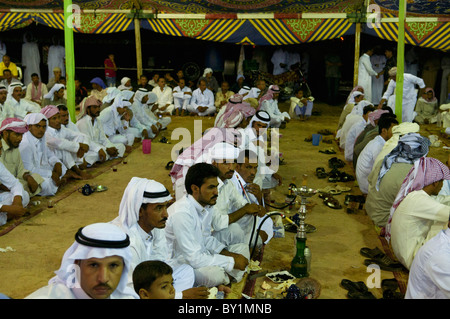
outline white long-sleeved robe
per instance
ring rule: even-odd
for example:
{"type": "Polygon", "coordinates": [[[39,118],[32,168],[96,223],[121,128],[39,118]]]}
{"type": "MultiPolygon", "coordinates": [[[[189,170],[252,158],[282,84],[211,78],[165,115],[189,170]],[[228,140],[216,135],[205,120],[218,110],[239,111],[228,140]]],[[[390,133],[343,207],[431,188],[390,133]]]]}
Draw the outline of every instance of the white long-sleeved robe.
{"type": "Polygon", "coordinates": [[[287,112],[281,112],[279,109],[278,105],[278,101],[274,99],[269,99],[271,100],[265,100],[262,102],[260,110],[266,111],[270,116],[271,121],[270,122],[270,126],[275,128],[279,128],[281,126],[282,122],[286,120],[287,118],[289,121],[290,117],[287,112]]]}
{"type": "Polygon", "coordinates": [[[121,119],[116,107],[112,106],[106,108],[100,112],[98,119],[102,124],[104,131],[109,140],[113,143],[120,143],[131,146],[133,144],[135,136],[132,134],[125,131],[124,126],[121,119]]]}
{"type": "Polygon", "coordinates": [[[187,110],[187,107],[190,103],[191,97],[192,99],[192,91],[190,87],[185,86],[181,88],[177,85],[173,90],[173,101],[175,109],[182,110],[187,110]],[[186,92],[191,93],[191,94],[185,94],[186,92]]]}
{"type": "MultiPolygon", "coordinates": [[[[372,95],[371,102],[377,105],[381,100],[383,94],[384,84],[384,76],[383,74],[378,77],[372,77],[372,95]]],[[[382,71],[384,68],[386,64],[386,56],[384,55],[372,55],[370,58],[372,66],[374,71],[378,73],[382,71]]]]}
{"type": "Polygon", "coordinates": [[[169,112],[171,115],[175,107],[173,103],[173,95],[172,88],[167,85],[166,85],[163,90],[158,86],[157,86],[152,89],[152,92],[156,94],[158,99],[157,101],[158,105],[158,110],[162,112],[169,112]],[[167,105],[168,103],[169,105],[164,111],[159,107],[167,105]]]}
{"type": "Polygon", "coordinates": [[[200,88],[193,91],[192,97],[190,103],[187,107],[188,112],[198,113],[199,116],[206,116],[214,114],[216,110],[214,103],[215,99],[214,98],[214,93],[207,88],[202,92],[200,88]],[[208,109],[203,112],[200,112],[196,109],[199,107],[207,107],[208,109]]]}
{"type": "Polygon", "coordinates": [[[364,92],[365,98],[368,101],[372,101],[372,77],[377,75],[377,73],[372,67],[370,56],[365,53],[360,57],[359,61],[358,76],[358,85],[362,86],[364,88],[364,92]]]}
{"type": "MultiPolygon", "coordinates": [[[[404,73],[403,89],[402,106],[402,122],[412,122],[417,114],[414,111],[417,99],[417,94],[415,86],[418,85],[421,89],[426,87],[423,79],[407,73],[404,73]]],[[[388,101],[390,97],[395,94],[396,82],[397,81],[391,80],[382,98],[388,101]]],[[[396,110],[398,106],[394,104],[396,110]]]]}
{"type": "Polygon", "coordinates": [[[363,194],[368,194],[369,182],[368,177],[372,170],[376,158],[381,151],[386,141],[379,135],[378,135],[366,145],[359,155],[358,158],[355,172],[357,181],[360,189],[363,194]]]}

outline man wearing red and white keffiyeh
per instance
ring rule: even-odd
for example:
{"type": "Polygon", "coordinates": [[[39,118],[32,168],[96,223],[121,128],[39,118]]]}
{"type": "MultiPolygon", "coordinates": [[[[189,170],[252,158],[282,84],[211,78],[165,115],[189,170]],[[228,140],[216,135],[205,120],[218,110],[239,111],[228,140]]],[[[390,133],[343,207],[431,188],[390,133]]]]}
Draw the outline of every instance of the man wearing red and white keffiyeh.
{"type": "Polygon", "coordinates": [[[423,244],[433,237],[440,231],[448,227],[450,212],[450,196],[437,196],[443,184],[443,180],[450,180],[450,172],[448,167],[437,159],[429,157],[422,157],[416,162],[404,180],[391,209],[391,213],[389,221],[386,227],[386,239],[390,241],[395,255],[404,266],[409,269],[416,253],[423,244]]]}

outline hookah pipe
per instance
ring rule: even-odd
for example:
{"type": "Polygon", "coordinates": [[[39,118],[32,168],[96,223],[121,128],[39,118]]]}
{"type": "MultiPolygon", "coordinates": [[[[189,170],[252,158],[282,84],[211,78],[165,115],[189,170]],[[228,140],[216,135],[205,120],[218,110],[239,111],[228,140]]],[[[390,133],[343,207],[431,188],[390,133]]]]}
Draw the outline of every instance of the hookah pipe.
{"type": "MultiPolygon", "coordinates": [[[[297,195],[294,195],[291,201],[283,206],[280,207],[274,206],[271,205],[266,203],[266,205],[272,208],[279,209],[283,209],[291,205],[295,202],[297,195]]],[[[297,188],[297,187],[294,183],[290,183],[289,186],[290,187],[297,188]]]]}

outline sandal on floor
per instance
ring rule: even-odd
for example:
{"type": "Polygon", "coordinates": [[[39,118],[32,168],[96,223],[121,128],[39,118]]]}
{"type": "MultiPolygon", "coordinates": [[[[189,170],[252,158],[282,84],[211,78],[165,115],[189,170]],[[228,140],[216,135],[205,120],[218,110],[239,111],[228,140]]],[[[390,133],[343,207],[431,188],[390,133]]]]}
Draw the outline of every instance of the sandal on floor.
{"type": "Polygon", "coordinates": [[[377,247],[373,249],[371,249],[367,247],[364,247],[360,249],[360,254],[365,257],[370,259],[375,258],[379,258],[385,256],[385,254],[382,250],[377,247]]]}
{"type": "Polygon", "coordinates": [[[351,299],[376,299],[376,297],[370,292],[369,291],[365,292],[353,291],[349,291],[347,295],[348,298],[351,299]]]}
{"type": "Polygon", "coordinates": [[[340,180],[338,181],[342,182],[346,182],[353,181],[355,180],[354,176],[351,175],[344,172],[341,172],[340,176],[340,180]]]}
{"type": "Polygon", "coordinates": [[[312,136],[308,136],[310,137],[305,138],[304,141],[307,142],[311,142],[312,140],[312,136]]]}
{"type": "Polygon", "coordinates": [[[174,162],[172,161],[170,161],[166,164],[165,169],[167,170],[171,170],[174,164],[174,162]]]}
{"type": "Polygon", "coordinates": [[[321,150],[319,150],[320,153],[329,154],[336,154],[336,151],[334,149],[330,148],[329,149],[321,150]]]}
{"type": "Polygon", "coordinates": [[[403,264],[392,261],[389,257],[385,255],[385,256],[381,258],[367,259],[364,262],[365,265],[368,266],[372,264],[375,264],[379,266],[381,270],[396,272],[402,271],[404,269],[403,264]]]}
{"type": "Polygon", "coordinates": [[[329,196],[324,199],[324,204],[329,207],[333,209],[341,209],[342,207],[338,201],[338,200],[331,196],[329,196]]]}
{"type": "Polygon", "coordinates": [[[326,170],[322,167],[318,167],[317,169],[316,167],[316,176],[320,179],[326,178],[329,175],[324,171],[326,170]]]}
{"type": "Polygon", "coordinates": [[[381,287],[383,291],[390,290],[395,292],[399,287],[398,281],[394,278],[390,279],[383,279],[381,282],[381,287]]]}
{"type": "Polygon", "coordinates": [[[328,163],[330,168],[341,168],[345,166],[345,162],[344,162],[340,159],[336,158],[338,157],[334,157],[330,159],[329,159],[328,163]]]}
{"type": "Polygon", "coordinates": [[[325,135],[331,135],[334,133],[332,132],[331,131],[327,129],[323,129],[323,130],[318,131],[318,134],[325,135]]]}
{"type": "Polygon", "coordinates": [[[340,286],[349,291],[367,292],[368,291],[368,287],[366,285],[363,281],[356,281],[358,282],[351,281],[348,279],[342,279],[340,286]]]}

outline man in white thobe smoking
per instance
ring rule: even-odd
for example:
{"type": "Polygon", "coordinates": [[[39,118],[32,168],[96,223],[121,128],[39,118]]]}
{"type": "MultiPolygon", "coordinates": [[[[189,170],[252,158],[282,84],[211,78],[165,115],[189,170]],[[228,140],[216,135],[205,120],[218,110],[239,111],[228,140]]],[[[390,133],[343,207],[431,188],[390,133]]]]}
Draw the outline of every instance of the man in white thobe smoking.
{"type": "Polygon", "coordinates": [[[92,150],[98,153],[100,162],[119,157],[123,157],[126,150],[125,145],[121,143],[112,143],[107,137],[104,131],[102,122],[97,119],[100,113],[101,102],[93,96],[83,100],[80,104],[80,112],[77,118],[76,124],[80,131],[87,135],[91,142],[90,149],[92,145],[92,150]]]}
{"type": "Polygon", "coordinates": [[[409,270],[418,250],[429,240],[448,227],[450,212],[450,196],[438,196],[443,184],[443,180],[450,180],[450,175],[449,168],[438,160],[434,158],[424,156],[417,160],[404,180],[390,211],[390,217],[387,225],[385,238],[391,243],[393,251],[398,260],[409,270]]]}
{"type": "Polygon", "coordinates": [[[26,115],[30,113],[39,112],[40,108],[28,102],[22,98],[22,83],[18,82],[15,82],[8,87],[8,95],[6,100],[4,104],[4,118],[13,117],[23,119],[26,115]]]}
{"type": "Polygon", "coordinates": [[[364,54],[360,57],[359,61],[358,76],[358,84],[364,88],[365,99],[370,102],[372,102],[372,77],[380,75],[373,69],[372,64],[370,59],[374,52],[372,48],[371,49],[366,50],[364,54]]]}
{"type": "Polygon", "coordinates": [[[185,84],[185,79],[181,78],[178,83],[179,85],[174,88],[173,91],[173,99],[176,115],[184,115],[190,102],[192,96],[192,92],[191,88],[187,87],[185,84]]]}
{"type": "Polygon", "coordinates": [[[65,166],[55,155],[49,148],[46,143],[45,133],[48,123],[47,118],[41,113],[32,113],[25,116],[24,120],[27,124],[30,130],[24,134],[20,144],[19,149],[25,169],[26,169],[33,173],[39,174],[44,180],[40,185],[41,187],[40,196],[52,196],[56,194],[59,186],[63,183],[66,178],[67,169],[65,166]]]}
{"type": "Polygon", "coordinates": [[[145,178],[133,177],[128,184],[124,192],[120,205],[118,217],[114,219],[111,223],[120,227],[129,235],[131,252],[130,269],[128,280],[129,287],[133,289],[132,273],[137,265],[145,261],[152,260],[157,260],[162,261],[171,266],[173,270],[174,286],[176,292],[175,299],[189,299],[196,298],[202,295],[208,296],[208,292],[206,288],[193,288],[195,277],[192,267],[186,265],[177,265],[170,255],[172,255],[168,248],[165,232],[166,221],[168,217],[167,210],[167,206],[171,202],[172,197],[164,185],[154,180],[150,180],[145,178]]]}
{"type": "Polygon", "coordinates": [[[25,299],[140,299],[132,288],[128,287],[127,281],[130,270],[131,253],[129,236],[117,226],[109,223],[95,223],[79,229],[75,236],[75,241],[65,252],[59,269],[55,272],[55,276],[49,280],[47,285],[28,295],[25,299]]]}
{"type": "Polygon", "coordinates": [[[85,159],[85,155],[89,150],[89,145],[81,142],[77,142],[78,135],[67,129],[61,125],[59,110],[56,106],[48,105],[41,110],[41,113],[45,115],[48,120],[48,126],[45,135],[47,145],[66,167],[73,172],[73,176],[78,179],[88,179],[92,176],[84,171],[88,164],[85,159]]]}
{"type": "MultiPolygon", "coordinates": [[[[416,85],[421,89],[425,89],[425,84],[422,78],[406,73],[404,73],[403,91],[402,102],[401,109],[402,107],[402,122],[412,122],[417,114],[414,110],[416,105],[417,100],[417,96],[416,85]]],[[[385,102],[387,102],[390,97],[395,94],[396,82],[397,69],[398,68],[394,67],[389,70],[390,81],[386,90],[377,108],[381,108],[385,102]]],[[[401,106],[395,105],[394,114],[396,108],[401,106]]]]}
{"type": "Polygon", "coordinates": [[[156,115],[171,115],[175,107],[173,103],[173,94],[171,86],[166,85],[166,81],[164,77],[160,77],[158,80],[158,85],[152,89],[152,92],[156,94],[157,98],[157,110],[155,111],[156,115]]]}
{"type": "Polygon", "coordinates": [[[192,97],[190,103],[187,107],[187,109],[192,115],[205,116],[211,116],[216,112],[216,108],[214,104],[214,93],[206,87],[206,80],[199,80],[199,87],[193,91],[192,97]]]}
{"type": "Polygon", "coordinates": [[[227,246],[239,243],[245,243],[247,228],[242,226],[238,221],[244,219],[244,225],[246,220],[247,215],[265,214],[265,209],[257,203],[250,203],[242,197],[231,180],[234,174],[235,163],[239,154],[239,149],[228,143],[224,142],[215,144],[209,151],[197,160],[197,162],[202,162],[211,164],[217,168],[219,172],[218,183],[218,197],[216,202],[212,209],[213,213],[212,220],[213,236],[227,246]]]}
{"type": "Polygon", "coordinates": [[[230,279],[237,282],[241,281],[249,261],[250,254],[248,244],[235,244],[228,247],[212,236],[211,231],[212,208],[215,204],[218,196],[218,180],[219,172],[213,165],[205,163],[197,163],[190,167],[185,178],[185,185],[187,193],[168,208],[169,216],[166,227],[166,236],[172,256],[181,264],[188,264],[193,267],[195,274],[195,286],[201,286],[212,287],[220,285],[226,285],[230,283],[230,279]]]}
{"type": "Polygon", "coordinates": [[[382,116],[378,122],[378,130],[379,134],[367,144],[361,152],[358,157],[355,171],[358,184],[360,189],[363,194],[368,194],[369,182],[368,177],[373,168],[374,163],[376,158],[381,151],[386,141],[392,137],[392,130],[393,126],[397,125],[398,121],[392,117],[386,117],[382,116]]]}

